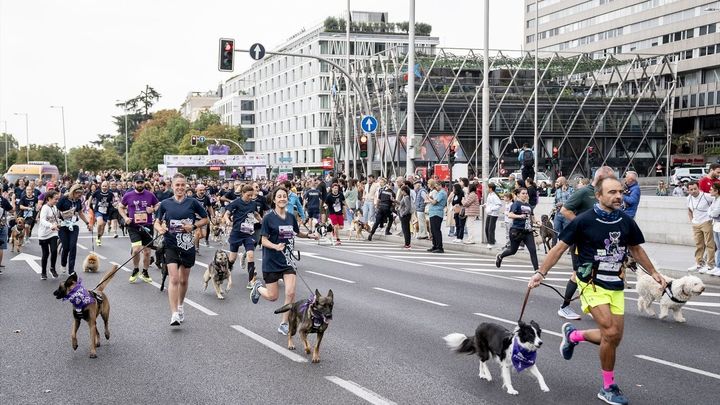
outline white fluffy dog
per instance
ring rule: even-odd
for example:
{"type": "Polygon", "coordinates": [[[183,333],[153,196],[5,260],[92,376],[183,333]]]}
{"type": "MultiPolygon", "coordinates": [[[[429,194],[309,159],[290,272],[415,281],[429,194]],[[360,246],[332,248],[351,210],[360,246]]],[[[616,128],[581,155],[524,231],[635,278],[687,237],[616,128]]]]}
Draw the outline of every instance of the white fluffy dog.
{"type": "Polygon", "coordinates": [[[660,285],[649,276],[642,271],[638,271],[637,274],[638,281],[636,287],[639,296],[638,307],[639,312],[645,312],[651,316],[655,316],[655,312],[651,306],[654,301],[659,301],[660,309],[659,319],[665,318],[668,314],[669,310],[673,310],[673,317],[676,322],[686,322],[681,311],[683,305],[693,297],[698,296],[704,291],[704,284],[697,276],[685,276],[678,279],[673,279],[664,275],[663,276],[669,287],[670,293],[664,292],[660,285]]]}

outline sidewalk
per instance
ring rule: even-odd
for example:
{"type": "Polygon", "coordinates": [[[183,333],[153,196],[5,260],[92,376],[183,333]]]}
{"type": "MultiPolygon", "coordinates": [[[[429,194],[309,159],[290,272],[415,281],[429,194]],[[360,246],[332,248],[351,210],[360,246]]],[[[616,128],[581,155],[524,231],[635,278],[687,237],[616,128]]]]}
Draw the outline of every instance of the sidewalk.
{"type": "MultiPolygon", "coordinates": [[[[694,265],[694,247],[689,246],[654,243],[646,243],[642,246],[661,272],[669,277],[678,278],[690,274],[697,276],[706,284],[720,286],[720,277],[711,276],[688,271],[688,267],[694,265]]],[[[468,245],[450,243],[456,238],[448,236],[448,229],[443,222],[443,243],[445,251],[462,251],[486,256],[495,257],[505,243],[506,238],[505,231],[502,221],[498,221],[496,232],[496,248],[488,248],[486,244],[481,244],[478,239],[481,234],[482,221],[468,221],[468,226],[474,226],[474,235],[477,235],[476,243],[468,245]]],[[[384,235],[384,229],[378,229],[372,240],[381,240],[396,241],[400,247],[403,243],[402,235],[397,236],[394,234],[400,231],[398,225],[391,236],[384,235]]],[[[431,241],[412,239],[412,246],[416,248],[431,248],[431,241]]],[[[544,249],[540,246],[538,250],[538,260],[542,263],[545,256],[544,249]]],[[[559,262],[566,265],[571,265],[570,256],[564,255],[559,262]]],[[[529,263],[529,256],[527,251],[518,251],[515,257],[526,257],[529,263]]]]}

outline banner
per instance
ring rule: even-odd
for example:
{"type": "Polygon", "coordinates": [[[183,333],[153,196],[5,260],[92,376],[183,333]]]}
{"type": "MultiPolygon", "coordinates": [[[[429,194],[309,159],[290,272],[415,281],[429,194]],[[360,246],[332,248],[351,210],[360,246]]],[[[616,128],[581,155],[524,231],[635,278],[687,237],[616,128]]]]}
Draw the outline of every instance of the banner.
{"type": "Polygon", "coordinates": [[[207,146],[208,154],[209,155],[228,155],[231,148],[227,145],[211,144],[207,146]]]}
{"type": "Polygon", "coordinates": [[[212,166],[221,167],[267,167],[265,156],[259,155],[247,155],[164,155],[164,164],[168,167],[208,167],[212,166]]]}

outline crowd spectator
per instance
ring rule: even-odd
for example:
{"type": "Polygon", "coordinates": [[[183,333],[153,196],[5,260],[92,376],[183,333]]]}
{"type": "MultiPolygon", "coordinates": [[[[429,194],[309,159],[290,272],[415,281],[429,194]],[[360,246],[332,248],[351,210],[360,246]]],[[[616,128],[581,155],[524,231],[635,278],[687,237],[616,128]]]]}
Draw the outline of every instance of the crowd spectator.
{"type": "Polygon", "coordinates": [[[689,194],[687,198],[688,217],[691,222],[695,244],[695,265],[690,267],[688,270],[703,273],[715,267],[715,256],[716,248],[714,240],[713,231],[712,220],[709,215],[709,210],[713,202],[712,197],[700,190],[697,182],[692,182],[688,184],[689,194]]]}

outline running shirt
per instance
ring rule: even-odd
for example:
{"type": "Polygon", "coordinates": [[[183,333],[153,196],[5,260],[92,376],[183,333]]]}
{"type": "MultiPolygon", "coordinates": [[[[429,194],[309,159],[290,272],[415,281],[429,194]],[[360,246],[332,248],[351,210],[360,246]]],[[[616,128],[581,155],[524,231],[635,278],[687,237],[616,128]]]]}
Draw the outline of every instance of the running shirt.
{"type": "Polygon", "coordinates": [[[150,225],[153,221],[153,215],[148,213],[147,212],[147,207],[153,207],[158,204],[158,200],[154,194],[148,190],[144,190],[140,193],[133,189],[124,194],[121,202],[123,206],[127,207],[128,211],[128,216],[133,224],[142,225],[150,225]]]}
{"type": "Polygon", "coordinates": [[[304,195],[305,205],[308,212],[320,212],[321,192],[317,189],[313,188],[306,191],[304,195]]]}
{"type": "Polygon", "coordinates": [[[644,237],[636,222],[625,213],[617,210],[617,219],[611,220],[602,220],[597,214],[594,209],[590,209],[577,217],[564,228],[558,238],[567,244],[576,246],[580,265],[576,271],[578,278],[582,281],[588,283],[592,277],[593,269],[597,269],[593,282],[603,288],[610,290],[624,290],[624,283],[620,276],[621,266],[628,252],[626,247],[639,245],[645,242],[644,237]]]}
{"type": "Polygon", "coordinates": [[[263,252],[262,269],[263,273],[282,272],[288,270],[295,270],[297,267],[293,256],[294,244],[294,235],[299,233],[299,227],[295,216],[286,212],[285,218],[281,217],[273,210],[263,218],[260,234],[274,244],[285,243],[285,249],[281,252],[263,246],[263,252]]]}
{"type": "Polygon", "coordinates": [[[233,224],[231,233],[231,237],[237,236],[242,237],[253,236],[255,225],[258,222],[255,216],[257,209],[257,204],[253,199],[246,202],[241,198],[239,198],[232,201],[226,208],[226,212],[229,212],[232,218],[233,224]]]}
{"type": "Polygon", "coordinates": [[[80,199],[72,201],[65,195],[60,199],[56,205],[56,207],[60,215],[62,221],[61,226],[68,227],[72,231],[75,223],[79,220],[78,213],[82,212],[82,204],[80,199]]]}
{"type": "Polygon", "coordinates": [[[533,210],[530,204],[519,201],[515,201],[511,206],[509,211],[517,215],[523,215],[527,214],[528,218],[513,219],[512,226],[511,228],[516,229],[532,230],[532,225],[530,217],[533,213],[533,210]]]}
{"type": "Polygon", "coordinates": [[[343,208],[345,199],[342,193],[335,194],[329,193],[326,198],[325,202],[328,207],[328,214],[343,215],[343,208]]]}
{"type": "Polygon", "coordinates": [[[212,205],[212,203],[210,197],[206,194],[201,197],[196,194],[194,197],[207,212],[212,205]]]}
{"type": "Polygon", "coordinates": [[[26,193],[23,193],[22,197],[20,197],[19,201],[19,205],[31,208],[23,211],[22,210],[22,214],[24,218],[34,218],[36,213],[35,212],[39,199],[34,193],[32,197],[28,197],[26,193]]]}
{"type": "Polygon", "coordinates": [[[92,195],[92,199],[96,201],[93,208],[94,211],[104,215],[108,215],[111,212],[114,199],[114,195],[109,191],[103,193],[102,190],[98,190],[92,195]]]}
{"type": "Polygon", "coordinates": [[[174,198],[167,199],[162,201],[157,212],[157,219],[166,224],[168,231],[164,236],[164,246],[169,247],[175,247],[181,250],[188,251],[194,251],[195,248],[194,243],[193,233],[185,231],[183,227],[184,224],[193,224],[197,218],[207,218],[207,213],[200,203],[194,198],[186,198],[179,202],[174,198]]]}

